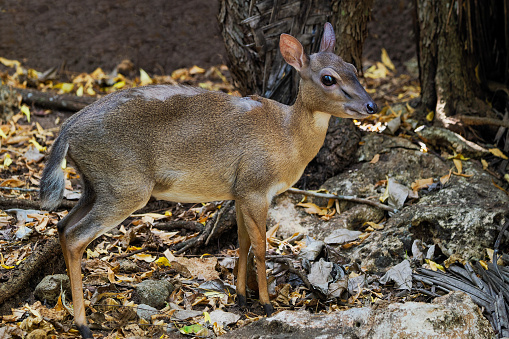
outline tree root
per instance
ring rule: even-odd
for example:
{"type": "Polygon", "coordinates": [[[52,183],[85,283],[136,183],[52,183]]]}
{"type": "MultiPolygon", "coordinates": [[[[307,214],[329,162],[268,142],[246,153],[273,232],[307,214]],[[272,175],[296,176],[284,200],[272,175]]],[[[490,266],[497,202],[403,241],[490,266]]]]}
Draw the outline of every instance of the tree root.
{"type": "Polygon", "coordinates": [[[62,257],[59,240],[56,236],[47,241],[44,245],[39,247],[30,255],[26,261],[22,262],[17,270],[7,282],[0,284],[0,304],[2,304],[8,299],[16,295],[30,283],[35,275],[41,271],[41,267],[45,267],[48,263],[55,258],[62,257]]]}

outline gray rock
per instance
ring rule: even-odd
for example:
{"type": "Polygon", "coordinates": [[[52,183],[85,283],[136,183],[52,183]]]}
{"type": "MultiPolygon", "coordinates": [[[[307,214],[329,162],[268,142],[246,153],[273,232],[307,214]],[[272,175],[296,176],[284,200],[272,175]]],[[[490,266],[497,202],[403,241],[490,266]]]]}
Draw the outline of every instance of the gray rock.
{"type": "Polygon", "coordinates": [[[134,262],[130,260],[127,259],[119,260],[120,270],[129,273],[138,272],[139,270],[139,269],[138,265],[134,262]]]}
{"type": "Polygon", "coordinates": [[[39,300],[43,301],[45,300],[51,303],[55,303],[57,301],[61,291],[64,291],[67,297],[70,298],[71,294],[70,280],[66,274],[58,274],[54,275],[45,276],[40,283],[36,286],[34,294],[39,300]]]}
{"type": "Polygon", "coordinates": [[[431,303],[410,302],[404,303],[387,303],[379,304],[377,308],[363,307],[333,312],[325,315],[319,314],[311,314],[306,311],[283,311],[271,317],[255,322],[237,330],[225,334],[221,338],[241,338],[252,339],[285,338],[292,339],[319,338],[323,339],[332,338],[364,338],[368,339],[383,338],[436,338],[440,339],[455,338],[470,338],[474,339],[489,338],[496,338],[490,323],[482,315],[479,309],[465,293],[454,292],[445,296],[437,298],[431,303]]]}
{"type": "Polygon", "coordinates": [[[159,313],[159,311],[155,308],[145,304],[139,304],[137,307],[136,312],[139,318],[141,318],[148,321],[151,321],[151,316],[159,313]]]}
{"type": "Polygon", "coordinates": [[[136,291],[138,295],[140,300],[140,304],[145,304],[153,307],[159,309],[164,307],[166,300],[174,289],[174,286],[169,282],[165,280],[145,280],[136,286],[136,291]]]}
{"type": "MultiPolygon", "coordinates": [[[[492,178],[477,161],[463,161],[463,172],[473,176],[465,177],[452,175],[446,187],[428,192],[424,190],[419,191],[419,199],[402,207],[398,213],[390,216],[382,229],[372,232],[360,245],[341,250],[341,254],[349,260],[358,262],[370,272],[385,273],[387,269],[401,262],[411,250],[413,241],[417,238],[423,242],[423,251],[436,244],[445,255],[458,254],[466,260],[482,258],[485,248],[491,248],[503,224],[509,205],[509,198],[493,184],[492,178]]],[[[363,138],[364,145],[358,150],[358,157],[366,161],[371,160],[375,154],[381,154],[380,159],[375,163],[364,162],[351,167],[346,171],[326,181],[322,187],[333,193],[363,197],[381,196],[384,188],[376,184],[388,177],[407,188],[418,179],[433,178],[437,181],[441,177],[449,173],[449,169],[454,167],[452,160],[444,161],[432,154],[422,152],[406,139],[371,133],[363,138]]],[[[314,215],[308,215],[295,205],[300,197],[291,195],[282,195],[275,200],[276,204],[269,211],[269,223],[279,223],[278,235],[285,238],[297,232],[312,236],[317,240],[323,240],[340,228],[358,231],[366,221],[379,222],[384,217],[385,212],[375,207],[343,201],[339,203],[341,212],[326,222],[314,215]]],[[[319,205],[324,206],[326,202],[313,201],[319,205]]]]}

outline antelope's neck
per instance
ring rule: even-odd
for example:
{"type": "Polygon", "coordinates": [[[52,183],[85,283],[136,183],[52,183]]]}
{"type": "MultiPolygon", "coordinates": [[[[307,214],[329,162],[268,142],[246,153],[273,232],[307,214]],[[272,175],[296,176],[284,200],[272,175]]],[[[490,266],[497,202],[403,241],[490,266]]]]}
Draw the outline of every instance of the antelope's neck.
{"type": "Polygon", "coordinates": [[[331,115],[327,113],[318,111],[312,111],[304,106],[299,95],[294,105],[290,107],[291,113],[292,124],[291,128],[294,139],[300,151],[299,152],[303,160],[307,163],[315,157],[323,144],[331,115]]]}

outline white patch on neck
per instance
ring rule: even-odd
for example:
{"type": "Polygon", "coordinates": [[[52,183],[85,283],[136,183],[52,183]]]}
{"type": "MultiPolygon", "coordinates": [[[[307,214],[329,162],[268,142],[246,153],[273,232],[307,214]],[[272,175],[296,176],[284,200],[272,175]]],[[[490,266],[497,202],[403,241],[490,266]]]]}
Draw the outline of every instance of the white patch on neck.
{"type": "Polygon", "coordinates": [[[155,100],[164,101],[171,97],[175,95],[180,95],[191,96],[206,92],[200,88],[183,86],[161,85],[155,85],[153,86],[138,87],[132,90],[132,94],[136,97],[140,97],[148,101],[155,100]]]}
{"type": "Polygon", "coordinates": [[[260,102],[252,99],[248,97],[244,97],[240,98],[239,97],[231,96],[232,101],[241,111],[246,112],[250,111],[258,107],[262,107],[264,105],[260,102]]]}
{"type": "Polygon", "coordinates": [[[327,113],[318,111],[316,111],[313,113],[314,119],[314,124],[317,129],[327,129],[329,124],[329,122],[331,115],[327,113]]]}

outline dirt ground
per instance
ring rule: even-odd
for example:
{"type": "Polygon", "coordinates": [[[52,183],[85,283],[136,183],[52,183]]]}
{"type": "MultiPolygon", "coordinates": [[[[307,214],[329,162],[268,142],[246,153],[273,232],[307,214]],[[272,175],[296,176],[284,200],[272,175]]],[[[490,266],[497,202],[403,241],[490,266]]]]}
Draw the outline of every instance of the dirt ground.
{"type": "MultiPolygon", "coordinates": [[[[203,67],[225,63],[225,51],[216,17],[219,7],[219,1],[203,0],[172,1],[162,0],[151,0],[140,2],[135,0],[113,1],[84,0],[79,1],[57,0],[0,0],[0,57],[21,60],[25,66],[43,71],[53,67],[61,67],[70,72],[91,72],[100,66],[108,73],[125,58],[134,62],[135,69],[142,68],[150,74],[168,74],[175,69],[195,65],[203,67]]],[[[415,55],[415,45],[413,41],[411,3],[403,0],[375,0],[364,57],[371,60],[380,60],[380,49],[384,46],[400,72],[404,70],[402,63],[415,55]]]]}

